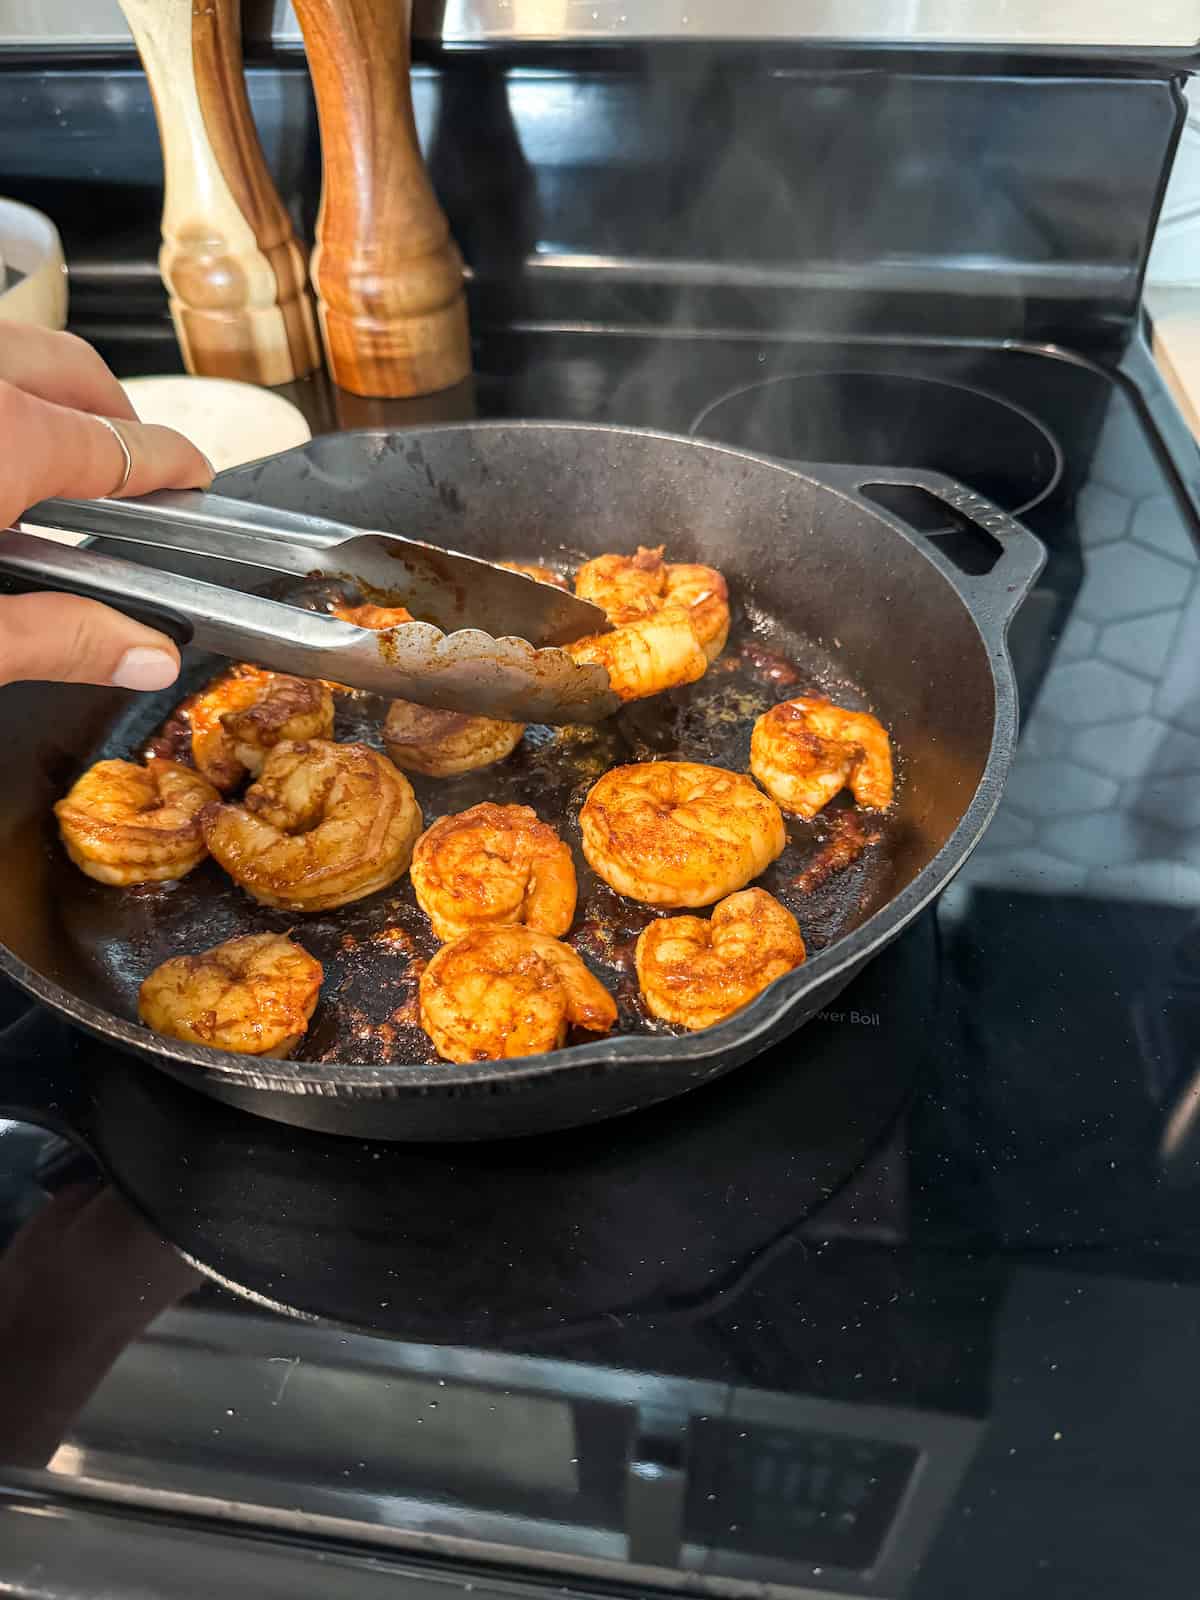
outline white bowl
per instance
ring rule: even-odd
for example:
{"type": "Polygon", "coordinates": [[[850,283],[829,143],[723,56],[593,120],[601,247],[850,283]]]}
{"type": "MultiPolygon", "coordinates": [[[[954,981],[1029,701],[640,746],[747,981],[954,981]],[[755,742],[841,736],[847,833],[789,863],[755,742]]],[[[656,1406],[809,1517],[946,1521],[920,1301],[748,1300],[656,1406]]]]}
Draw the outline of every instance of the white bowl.
{"type": "Polygon", "coordinates": [[[123,387],[141,422],[169,425],[185,435],[205,454],[217,472],[308,442],[312,433],[299,408],[281,396],[246,382],[198,376],[170,375],[124,379],[123,387]]]}
{"type": "Polygon", "coordinates": [[[36,325],[57,330],[66,327],[68,293],[67,272],[59,233],[47,216],[17,201],[0,198],[0,319],[36,325]],[[14,272],[22,275],[9,285],[14,272]]]}

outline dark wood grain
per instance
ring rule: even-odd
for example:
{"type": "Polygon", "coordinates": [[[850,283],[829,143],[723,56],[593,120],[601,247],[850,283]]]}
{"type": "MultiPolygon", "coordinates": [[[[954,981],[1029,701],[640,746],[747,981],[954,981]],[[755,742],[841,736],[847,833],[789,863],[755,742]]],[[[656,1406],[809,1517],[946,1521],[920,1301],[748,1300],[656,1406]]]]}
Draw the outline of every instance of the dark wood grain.
{"type": "Polygon", "coordinates": [[[317,101],[324,160],[324,183],[312,271],[329,368],[337,385],[365,397],[406,397],[438,391],[460,382],[470,372],[470,352],[461,260],[431,186],[418,143],[410,89],[411,0],[296,0],[295,9],[303,32],[317,101]]]}

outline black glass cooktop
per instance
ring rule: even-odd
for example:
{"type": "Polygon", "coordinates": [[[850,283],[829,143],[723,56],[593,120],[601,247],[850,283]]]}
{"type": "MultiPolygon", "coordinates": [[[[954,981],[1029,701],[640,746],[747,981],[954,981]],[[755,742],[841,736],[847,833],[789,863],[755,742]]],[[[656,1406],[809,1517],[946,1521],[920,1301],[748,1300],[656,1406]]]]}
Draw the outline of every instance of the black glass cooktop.
{"type": "MultiPolygon", "coordinates": [[[[10,997],[0,1056],[0,1487],[9,1536],[27,1539],[33,1514],[55,1517],[56,1550],[86,1549],[86,1520],[119,1506],[122,1537],[139,1528],[169,1594],[187,1537],[269,1531],[273,1545],[239,1544],[241,1583],[297,1540],[336,1566],[370,1551],[377,1565],[337,1568],[354,1594],[385,1566],[397,1584],[437,1571],[462,1586],[533,1582],[743,1591],[767,1581],[810,1593],[1141,1596],[1186,1593],[1195,1564],[1190,1465],[1200,1265],[1196,1063],[1200,1024],[1200,574],[1194,542],[1200,462],[1139,346],[1120,375],[1042,350],[896,345],[840,347],[558,332],[485,340],[472,387],[405,406],[297,391],[316,427],[486,415],[597,418],[700,433],[785,457],[928,466],[958,476],[1021,514],[1048,545],[1049,563],[1012,633],[1025,723],[1007,794],[983,845],[942,899],[808,1028],[717,1085],[650,1113],[552,1139],[433,1149],[326,1139],[225,1109],[10,997]]],[[[159,352],[112,349],[117,367],[159,366],[159,352]]]]}

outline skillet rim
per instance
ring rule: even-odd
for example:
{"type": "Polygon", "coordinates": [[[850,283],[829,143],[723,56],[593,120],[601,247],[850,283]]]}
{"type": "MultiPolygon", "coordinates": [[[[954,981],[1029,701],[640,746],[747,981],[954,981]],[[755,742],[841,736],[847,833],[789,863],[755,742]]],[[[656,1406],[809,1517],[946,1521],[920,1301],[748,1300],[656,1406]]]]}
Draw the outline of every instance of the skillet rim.
{"type": "MultiPolygon", "coordinates": [[[[1009,624],[1046,560],[1042,542],[1014,519],[953,480],[922,470],[855,468],[814,463],[809,472],[767,456],[701,438],[650,428],[544,419],[493,419],[398,428],[372,427],[338,431],[340,436],[381,439],[397,436],[549,431],[657,440],[714,456],[728,457],[813,486],[865,512],[915,549],[963,607],[989,659],[995,695],[989,752],[976,789],[953,832],[912,881],[856,928],[798,968],[774,981],[748,1005],[710,1029],[678,1035],[620,1035],[540,1055],[477,1063],[394,1064],[318,1063],[246,1056],[167,1039],[86,1000],[35,971],[0,942],[0,970],[36,999],[99,1038],[175,1068],[188,1065],[221,1085],[300,1096],[377,1099],[480,1093],[534,1084],[567,1072],[594,1073],[623,1065],[698,1067],[736,1052],[745,1060],[783,1031],[786,1017],[809,994],[846,976],[893,938],[945,890],[980,841],[998,806],[1016,742],[1018,715],[1016,684],[1006,642],[1009,624]],[[938,549],[886,509],[857,495],[853,484],[898,481],[956,491],[966,505],[988,512],[995,531],[1014,530],[1024,537],[1031,559],[997,605],[987,603],[987,579],[972,587],[938,549]]],[[[223,472],[214,482],[290,456],[310,456],[328,435],[318,435],[305,443],[223,472]]]]}

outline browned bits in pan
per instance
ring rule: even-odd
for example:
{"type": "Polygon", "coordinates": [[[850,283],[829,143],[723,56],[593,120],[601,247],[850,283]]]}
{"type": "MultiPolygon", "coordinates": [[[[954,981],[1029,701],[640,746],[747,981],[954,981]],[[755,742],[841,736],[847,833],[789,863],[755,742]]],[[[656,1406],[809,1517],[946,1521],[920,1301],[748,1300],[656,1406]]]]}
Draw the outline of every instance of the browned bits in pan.
{"type": "Polygon", "coordinates": [[[738,655],[760,681],[776,688],[791,688],[801,682],[802,674],[794,663],[754,639],[744,641],[739,647],[738,655]]]}
{"type": "Polygon", "coordinates": [[[879,843],[882,836],[879,826],[871,827],[858,812],[848,809],[833,812],[827,815],[825,836],[803,869],[791,879],[792,886],[802,894],[813,894],[837,874],[846,870],[871,846],[879,843]]]}

